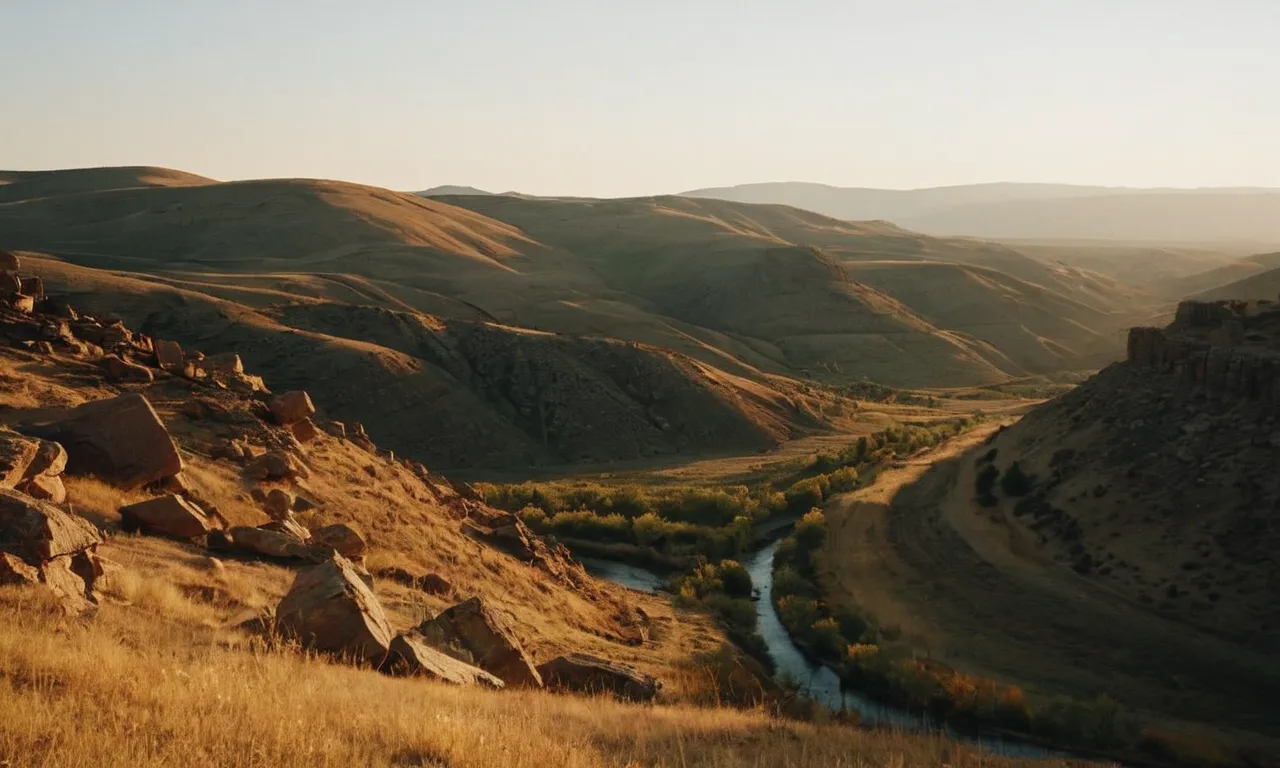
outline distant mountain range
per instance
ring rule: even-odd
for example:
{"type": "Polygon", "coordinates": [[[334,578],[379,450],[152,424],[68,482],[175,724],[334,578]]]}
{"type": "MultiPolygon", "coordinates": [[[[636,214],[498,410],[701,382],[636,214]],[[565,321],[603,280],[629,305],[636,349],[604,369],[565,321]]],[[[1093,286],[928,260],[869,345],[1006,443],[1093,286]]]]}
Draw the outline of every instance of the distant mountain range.
{"type": "Polygon", "coordinates": [[[911,230],[938,235],[961,235],[988,238],[1096,239],[1117,241],[1208,242],[1248,241],[1261,243],[1280,242],[1280,188],[1143,189],[1049,184],[999,183],[904,190],[840,187],[800,182],[781,182],[684,191],[683,196],[743,202],[785,204],[845,220],[887,220],[911,230]]]}

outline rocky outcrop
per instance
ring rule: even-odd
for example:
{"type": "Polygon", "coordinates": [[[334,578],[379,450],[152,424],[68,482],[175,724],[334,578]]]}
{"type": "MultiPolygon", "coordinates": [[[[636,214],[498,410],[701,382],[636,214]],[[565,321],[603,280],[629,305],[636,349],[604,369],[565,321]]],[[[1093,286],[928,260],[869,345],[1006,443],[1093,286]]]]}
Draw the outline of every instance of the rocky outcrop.
{"type": "Polygon", "coordinates": [[[1237,397],[1280,406],[1280,304],[1260,302],[1225,301],[1212,303],[1188,301],[1179,305],[1174,323],[1166,328],[1137,327],[1130,330],[1126,357],[1130,363],[1175,376],[1182,385],[1199,390],[1212,397],[1237,397]]]}
{"type": "Polygon", "coordinates": [[[28,432],[63,444],[68,454],[67,471],[72,474],[91,474],[124,489],[136,488],[179,473],[183,467],[177,448],[157,414],[145,397],[135,392],[108,399],[89,402],[27,427],[28,432]]]}
{"type": "Polygon", "coordinates": [[[215,519],[207,515],[195,504],[178,495],[170,494],[129,505],[120,509],[122,528],[127,532],[141,531],[148,534],[181,540],[196,539],[220,527],[215,519]]]}
{"type": "Polygon", "coordinates": [[[458,685],[476,685],[497,690],[505,686],[502,680],[483,670],[459,660],[430,646],[421,635],[415,632],[396,636],[391,644],[388,669],[392,674],[417,675],[458,685]]]}
{"type": "Polygon", "coordinates": [[[467,503],[467,513],[472,516],[462,521],[462,530],[466,535],[503,551],[542,570],[563,583],[570,585],[580,585],[586,578],[585,572],[563,545],[548,543],[545,538],[536,534],[514,514],[493,510],[475,503],[467,503]]]}
{"type": "Polygon", "coordinates": [[[458,659],[481,668],[497,676],[510,686],[525,687],[542,687],[542,679],[517,638],[497,611],[479,598],[472,598],[450,608],[419,625],[418,630],[426,643],[458,659]]]}
{"type": "Polygon", "coordinates": [[[655,678],[621,664],[586,654],[571,654],[558,657],[536,667],[547,687],[556,690],[595,694],[608,693],[622,699],[640,702],[653,700],[661,686],[655,678]]]}
{"type": "Polygon", "coordinates": [[[276,627],[283,635],[297,639],[307,647],[377,666],[383,663],[390,649],[392,633],[379,601],[351,563],[339,555],[331,560],[302,571],[276,610],[276,627]]]}
{"type": "Polygon", "coordinates": [[[33,585],[42,583],[63,601],[69,611],[82,612],[97,600],[96,591],[104,571],[95,551],[101,540],[98,530],[87,521],[64,511],[53,505],[8,488],[0,488],[0,583],[33,585]]]}

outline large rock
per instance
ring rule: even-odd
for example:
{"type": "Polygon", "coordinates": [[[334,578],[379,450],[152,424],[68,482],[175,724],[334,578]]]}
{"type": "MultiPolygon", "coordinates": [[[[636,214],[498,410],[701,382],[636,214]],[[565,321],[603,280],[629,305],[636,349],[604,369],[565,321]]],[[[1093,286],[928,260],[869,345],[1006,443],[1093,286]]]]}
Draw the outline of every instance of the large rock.
{"type": "Polygon", "coordinates": [[[20,260],[17,254],[11,251],[5,250],[0,250],[0,272],[14,272],[21,269],[20,260]]]}
{"type": "Polygon", "coordinates": [[[72,474],[90,474],[121,488],[132,489],[176,474],[184,468],[177,448],[155,411],[145,397],[137,393],[127,393],[114,398],[89,402],[66,411],[51,421],[31,425],[27,431],[61,443],[68,453],[67,471],[72,474]]]}
{"type": "Polygon", "coordinates": [[[432,647],[417,633],[411,632],[395,637],[390,646],[389,671],[397,674],[418,675],[459,685],[478,685],[493,689],[502,689],[505,685],[502,680],[483,670],[452,657],[432,647]]]}
{"type": "Polygon", "coordinates": [[[21,280],[15,273],[0,271],[0,297],[10,297],[21,293],[21,280]]]}
{"type": "Polygon", "coordinates": [[[110,355],[104,359],[103,363],[108,379],[114,381],[149,383],[154,381],[154,373],[150,368],[124,359],[117,355],[110,355]]]}
{"type": "Polygon", "coordinates": [[[299,560],[315,562],[323,559],[324,553],[312,548],[295,534],[264,527],[257,528],[244,526],[231,528],[228,533],[237,551],[244,553],[281,560],[299,560]]]}
{"type": "Polygon", "coordinates": [[[11,553],[5,552],[0,552],[0,585],[10,585],[33,586],[40,583],[40,572],[38,568],[29,564],[19,557],[11,553]]]}
{"type": "Polygon", "coordinates": [[[250,478],[257,480],[269,480],[307,478],[310,473],[302,463],[287,454],[275,451],[271,451],[246,464],[245,471],[250,478]]]}
{"type": "Polygon", "coordinates": [[[184,370],[186,363],[185,356],[181,347],[177,342],[167,340],[155,339],[154,346],[158,366],[162,369],[174,373],[180,373],[184,370]]]}
{"type": "Polygon", "coordinates": [[[125,506],[120,511],[122,526],[126,531],[138,531],[181,540],[202,537],[218,527],[216,520],[206,514],[196,505],[177,495],[170,494],[125,506]]]}
{"type": "Polygon", "coordinates": [[[273,417],[277,423],[284,425],[290,425],[314,415],[315,408],[308,394],[301,390],[294,390],[275,397],[268,402],[268,406],[273,417]]]}
{"type": "Polygon", "coordinates": [[[285,519],[292,511],[295,501],[293,494],[281,488],[274,488],[267,492],[262,502],[264,511],[274,520],[285,519]]]}
{"type": "Polygon", "coordinates": [[[47,561],[63,555],[72,555],[97,545],[102,539],[97,529],[85,519],[70,514],[47,502],[35,499],[21,492],[6,488],[0,488],[0,551],[7,551],[31,563],[47,561]]]}
{"type": "Polygon", "coordinates": [[[424,641],[458,659],[481,668],[495,675],[511,686],[542,687],[542,681],[532,662],[513,633],[495,610],[478,598],[472,598],[443,611],[438,617],[425,620],[418,628],[424,641]]]}
{"type": "Polygon", "coordinates": [[[0,487],[16,488],[27,476],[27,472],[38,452],[40,441],[11,433],[0,433],[0,487]]]}
{"type": "Polygon", "coordinates": [[[624,665],[586,654],[570,654],[558,657],[536,667],[546,686],[553,689],[594,694],[608,693],[617,697],[633,701],[651,701],[662,685],[654,678],[624,665]]]}
{"type": "Polygon", "coordinates": [[[353,527],[345,523],[338,523],[314,530],[311,534],[314,545],[331,548],[346,558],[358,558],[362,556],[367,548],[367,544],[360,532],[353,527]]]}
{"type": "Polygon", "coordinates": [[[211,355],[199,360],[197,366],[211,375],[238,375],[244,373],[243,363],[237,353],[224,353],[223,354],[211,355]]]}
{"type": "Polygon", "coordinates": [[[296,440],[301,443],[305,443],[310,442],[318,437],[319,433],[313,422],[308,417],[289,425],[289,429],[296,440]]]}
{"type": "Polygon", "coordinates": [[[382,664],[389,651],[392,634],[381,605],[350,562],[336,555],[332,560],[302,571],[276,610],[277,629],[284,635],[295,638],[308,647],[377,666],[382,664]]]}
{"type": "Polygon", "coordinates": [[[34,300],[41,301],[45,298],[45,292],[43,283],[41,278],[37,276],[20,277],[21,293],[33,297],[34,300]]]}

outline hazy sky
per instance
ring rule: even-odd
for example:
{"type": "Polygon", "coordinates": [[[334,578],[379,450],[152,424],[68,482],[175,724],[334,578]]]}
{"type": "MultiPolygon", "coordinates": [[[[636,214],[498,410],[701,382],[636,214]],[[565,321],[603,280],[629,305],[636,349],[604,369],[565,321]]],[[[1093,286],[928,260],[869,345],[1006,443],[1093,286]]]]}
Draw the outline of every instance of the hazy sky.
{"type": "Polygon", "coordinates": [[[543,194],[628,195],[769,180],[808,180],[840,185],[908,187],[1005,180],[1092,183],[1140,186],[1280,185],[1280,0],[787,0],[594,0],[447,0],[274,0],[0,0],[0,168],[23,169],[128,164],[165,165],[223,179],[276,176],[330,177],[410,190],[448,183],[543,194]]]}

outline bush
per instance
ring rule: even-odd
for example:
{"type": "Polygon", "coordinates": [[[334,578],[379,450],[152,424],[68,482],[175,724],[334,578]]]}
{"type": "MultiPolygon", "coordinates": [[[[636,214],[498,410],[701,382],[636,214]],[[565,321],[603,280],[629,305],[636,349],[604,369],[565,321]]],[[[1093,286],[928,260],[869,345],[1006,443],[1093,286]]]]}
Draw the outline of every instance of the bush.
{"type": "Polygon", "coordinates": [[[750,575],[746,568],[735,560],[724,560],[718,566],[718,570],[725,594],[737,598],[750,598],[752,593],[753,585],[750,575]]]}
{"type": "Polygon", "coordinates": [[[784,565],[775,570],[773,581],[773,594],[778,596],[793,595],[812,596],[816,591],[814,586],[792,567],[784,565]]]}
{"type": "Polygon", "coordinates": [[[1018,497],[1024,496],[1030,492],[1032,487],[1031,479],[1023,472],[1018,462],[1014,461],[1006,471],[1000,481],[1002,489],[1007,496],[1018,497]]]}
{"type": "Polygon", "coordinates": [[[825,541],[826,535],[825,519],[820,509],[814,508],[809,511],[796,525],[794,536],[798,553],[811,553],[821,548],[825,541]]]}

